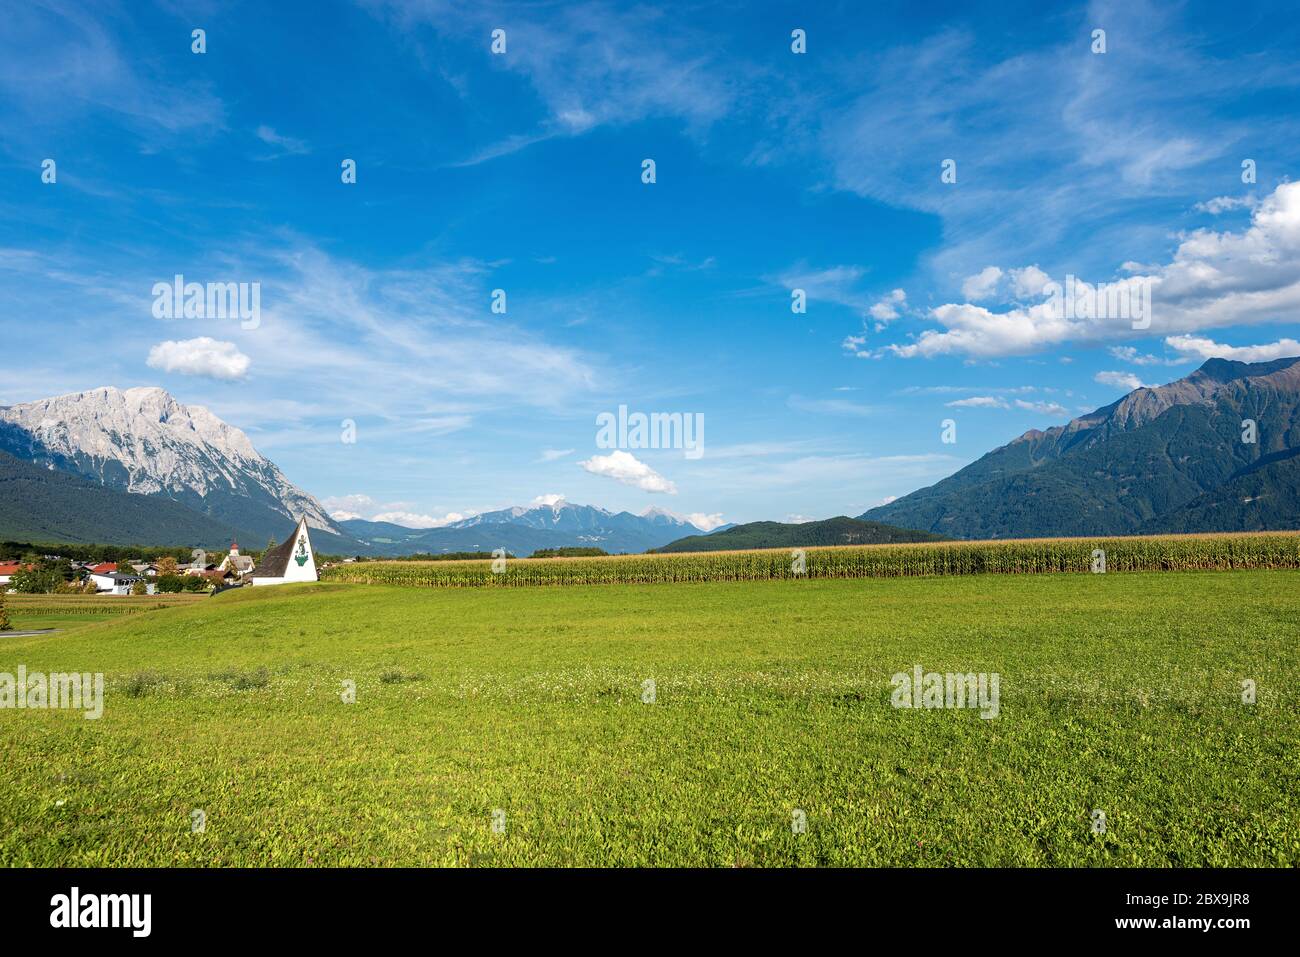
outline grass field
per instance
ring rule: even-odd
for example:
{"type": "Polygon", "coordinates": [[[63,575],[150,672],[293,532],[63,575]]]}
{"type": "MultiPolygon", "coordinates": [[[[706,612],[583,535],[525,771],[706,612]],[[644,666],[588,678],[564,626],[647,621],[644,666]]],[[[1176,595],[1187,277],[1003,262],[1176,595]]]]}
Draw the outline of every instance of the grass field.
{"type": "MultiPolygon", "coordinates": [[[[166,594],[153,596],[71,595],[22,594],[4,596],[13,630],[66,629],[112,617],[169,607],[181,606],[206,599],[207,595],[191,594],[166,594]]],[[[0,631],[0,641],[5,637],[0,631]]]]}
{"type": "Polygon", "coordinates": [[[238,591],[182,606],[116,617],[47,637],[0,639],[0,670],[105,672],[105,715],[95,722],[73,712],[0,710],[0,865],[800,865],[1294,866],[1300,863],[1300,571],[1232,571],[796,581],[529,589],[425,589],[325,584],[238,591]],[[1000,674],[1000,716],[986,721],[974,710],[891,708],[890,676],[919,664],[927,670],[1000,674]],[[1241,680],[1256,681],[1257,703],[1242,704],[1241,680]],[[192,810],[206,811],[205,831],[191,833],[192,810]],[[356,703],[341,701],[342,681],[355,681],[356,703]],[[1106,833],[1093,833],[1093,810],[1105,812],[1106,833]],[[806,813],[806,833],[792,833],[794,811],[806,813]],[[505,833],[493,832],[495,810],[504,812],[505,833]],[[654,703],[644,703],[645,680],[654,680],[654,703]]]}

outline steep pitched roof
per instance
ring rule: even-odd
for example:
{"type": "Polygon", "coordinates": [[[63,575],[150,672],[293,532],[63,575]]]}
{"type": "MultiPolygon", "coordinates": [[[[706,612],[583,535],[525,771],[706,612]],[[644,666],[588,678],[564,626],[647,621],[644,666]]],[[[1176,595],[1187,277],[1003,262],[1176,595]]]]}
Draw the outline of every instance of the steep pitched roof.
{"type": "Polygon", "coordinates": [[[305,528],[305,518],[300,518],[292,533],[286,540],[264,554],[251,573],[253,577],[280,578],[284,576],[301,531],[305,528]]]}

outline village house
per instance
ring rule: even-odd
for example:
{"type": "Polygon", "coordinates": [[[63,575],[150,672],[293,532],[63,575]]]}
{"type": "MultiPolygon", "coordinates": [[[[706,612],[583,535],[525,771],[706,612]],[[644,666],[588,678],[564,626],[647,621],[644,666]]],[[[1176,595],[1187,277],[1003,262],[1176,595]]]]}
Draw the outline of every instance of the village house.
{"type": "MultiPolygon", "coordinates": [[[[146,576],[138,574],[114,571],[102,573],[97,572],[89,576],[89,580],[95,584],[97,591],[109,593],[115,595],[130,595],[133,587],[138,582],[147,582],[146,576]]],[[[146,585],[152,594],[154,586],[151,584],[146,585]]]]}
{"type": "Polygon", "coordinates": [[[113,590],[114,585],[114,579],[118,574],[118,563],[104,562],[88,568],[88,579],[93,582],[99,591],[113,590]]]}
{"type": "Polygon", "coordinates": [[[250,574],[253,586],[310,581],[317,581],[319,577],[306,521],[304,517],[299,519],[294,531],[283,543],[265,552],[250,574]]]}
{"type": "Polygon", "coordinates": [[[237,542],[231,544],[230,552],[214,570],[224,573],[223,577],[242,580],[254,570],[254,562],[251,557],[240,554],[237,542]]]}

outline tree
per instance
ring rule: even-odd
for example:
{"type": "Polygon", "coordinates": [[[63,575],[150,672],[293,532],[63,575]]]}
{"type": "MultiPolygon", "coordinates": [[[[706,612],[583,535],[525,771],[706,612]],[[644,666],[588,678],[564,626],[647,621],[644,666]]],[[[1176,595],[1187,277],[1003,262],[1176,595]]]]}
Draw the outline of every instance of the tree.
{"type": "Polygon", "coordinates": [[[85,594],[93,595],[98,593],[98,586],[92,577],[87,576],[83,584],[83,590],[85,594]]]}
{"type": "Polygon", "coordinates": [[[184,579],[180,576],[174,575],[160,576],[156,580],[156,590],[161,593],[177,593],[181,592],[184,586],[184,579]]]}
{"type": "Polygon", "coordinates": [[[273,537],[268,540],[268,542],[264,553],[270,551],[276,547],[277,543],[276,539],[273,537]]]}
{"type": "Polygon", "coordinates": [[[148,595],[147,585],[143,579],[137,581],[132,585],[131,594],[137,596],[148,595]]]}
{"type": "Polygon", "coordinates": [[[178,572],[178,564],[176,559],[171,556],[164,556],[157,561],[157,573],[159,576],[170,575],[176,575],[178,572]]]}
{"type": "Polygon", "coordinates": [[[10,581],[10,587],[14,592],[22,594],[51,593],[65,581],[57,569],[49,568],[21,568],[12,575],[10,581]]]}
{"type": "Polygon", "coordinates": [[[4,592],[0,592],[0,631],[5,631],[12,630],[12,625],[9,618],[5,602],[4,592]]]}

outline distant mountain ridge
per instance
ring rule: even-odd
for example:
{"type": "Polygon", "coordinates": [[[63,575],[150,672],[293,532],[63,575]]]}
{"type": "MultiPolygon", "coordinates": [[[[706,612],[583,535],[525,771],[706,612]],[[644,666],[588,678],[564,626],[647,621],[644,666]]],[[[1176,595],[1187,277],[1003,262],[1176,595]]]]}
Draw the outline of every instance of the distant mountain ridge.
{"type": "Polygon", "coordinates": [[[657,549],[661,553],[717,551],[771,548],[875,544],[938,541],[945,539],[942,535],[840,516],[826,520],[802,523],[757,522],[736,525],[725,531],[683,538],[657,549]]]}
{"type": "Polygon", "coordinates": [[[626,511],[614,513],[599,507],[560,502],[525,507],[521,506],[487,512],[437,528],[419,529],[352,518],[339,523],[344,530],[365,545],[386,554],[437,553],[468,551],[490,551],[499,547],[521,557],[541,548],[573,546],[595,546],[610,552],[642,552],[701,529],[660,509],[651,509],[639,516],[626,511]]]}
{"type": "Polygon", "coordinates": [[[1163,386],[1137,389],[1115,402],[1056,428],[1029,431],[934,485],[862,514],[863,518],[970,538],[1290,529],[1300,524],[1300,356],[1253,364],[1213,358],[1186,377],[1163,386]],[[1257,443],[1243,442],[1245,420],[1254,421],[1257,443]]]}

